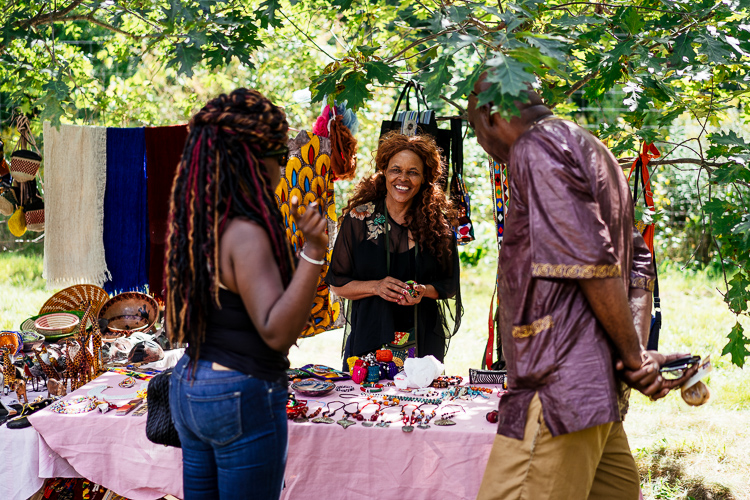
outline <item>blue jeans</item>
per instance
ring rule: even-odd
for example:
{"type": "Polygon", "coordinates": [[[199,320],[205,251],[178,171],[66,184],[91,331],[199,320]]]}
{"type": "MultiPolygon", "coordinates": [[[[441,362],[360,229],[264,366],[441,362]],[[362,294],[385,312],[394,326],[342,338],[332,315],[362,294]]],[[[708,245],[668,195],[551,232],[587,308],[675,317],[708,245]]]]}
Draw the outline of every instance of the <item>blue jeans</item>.
{"type": "Polygon", "coordinates": [[[184,500],[252,499],[278,499],[282,488],[287,449],[287,422],[286,413],[287,387],[282,383],[269,382],[232,370],[213,370],[209,361],[199,360],[188,380],[189,357],[185,355],[177,364],[171,377],[170,394],[170,407],[182,445],[184,500]]]}

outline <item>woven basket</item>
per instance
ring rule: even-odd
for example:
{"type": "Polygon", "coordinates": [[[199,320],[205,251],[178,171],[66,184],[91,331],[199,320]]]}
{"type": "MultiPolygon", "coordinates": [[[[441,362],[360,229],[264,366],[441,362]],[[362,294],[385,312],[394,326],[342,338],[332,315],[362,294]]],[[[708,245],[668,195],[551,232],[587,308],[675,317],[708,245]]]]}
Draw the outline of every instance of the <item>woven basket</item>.
{"type": "MultiPolygon", "coordinates": [[[[48,312],[43,314],[33,316],[24,320],[21,324],[19,328],[20,331],[26,331],[40,333],[35,326],[35,321],[40,318],[47,315],[52,314],[56,314],[48,312]]],[[[80,311],[58,311],[72,314],[76,316],[81,320],[84,314],[84,313],[80,311]]],[[[86,327],[88,328],[93,325],[91,318],[87,323],[86,327]]]]}
{"type": "Polygon", "coordinates": [[[33,151],[27,150],[16,150],[11,154],[10,170],[12,177],[18,182],[25,182],[33,180],[35,178],[40,166],[41,160],[41,156],[33,151]]]}
{"type": "Polygon", "coordinates": [[[45,336],[54,335],[58,335],[70,333],[77,327],[81,320],[76,315],[68,313],[54,313],[45,315],[35,321],[35,330],[45,336]]]}
{"type": "Polygon", "coordinates": [[[0,188],[0,214],[4,216],[11,216],[15,212],[17,204],[17,199],[14,192],[12,188],[0,188]]]}
{"type": "Polygon", "coordinates": [[[87,284],[80,285],[74,285],[54,294],[40,309],[39,314],[64,311],[85,311],[87,302],[93,302],[92,317],[97,318],[100,310],[103,305],[110,297],[105,290],[95,285],[87,284]]]}
{"type": "Polygon", "coordinates": [[[40,232],[44,231],[45,223],[45,212],[43,208],[42,209],[32,210],[25,212],[26,227],[29,231],[40,232]]]}

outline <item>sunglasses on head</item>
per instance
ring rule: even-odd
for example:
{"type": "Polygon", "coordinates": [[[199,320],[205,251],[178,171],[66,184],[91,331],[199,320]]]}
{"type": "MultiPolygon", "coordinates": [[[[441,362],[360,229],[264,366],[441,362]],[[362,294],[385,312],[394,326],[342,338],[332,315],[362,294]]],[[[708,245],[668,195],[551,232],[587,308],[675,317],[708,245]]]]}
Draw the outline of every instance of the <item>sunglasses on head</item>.
{"type": "Polygon", "coordinates": [[[285,146],[277,150],[269,152],[262,156],[262,158],[276,158],[278,162],[280,167],[285,167],[288,160],[289,148],[285,146]]]}

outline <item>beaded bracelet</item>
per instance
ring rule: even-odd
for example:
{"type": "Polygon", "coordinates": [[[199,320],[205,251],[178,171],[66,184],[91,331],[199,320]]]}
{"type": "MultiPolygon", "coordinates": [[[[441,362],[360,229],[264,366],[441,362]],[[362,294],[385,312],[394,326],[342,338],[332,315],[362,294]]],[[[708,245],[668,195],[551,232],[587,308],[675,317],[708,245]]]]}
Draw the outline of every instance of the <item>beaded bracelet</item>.
{"type": "Polygon", "coordinates": [[[335,390],[339,392],[352,392],[354,389],[354,387],[346,385],[339,385],[335,387],[335,390]]]}
{"type": "Polygon", "coordinates": [[[50,410],[56,413],[63,414],[75,414],[86,413],[94,410],[99,402],[95,397],[79,396],[68,400],[61,400],[50,406],[50,410]],[[86,403],[83,407],[71,409],[72,406],[79,405],[84,402],[86,403]]]}

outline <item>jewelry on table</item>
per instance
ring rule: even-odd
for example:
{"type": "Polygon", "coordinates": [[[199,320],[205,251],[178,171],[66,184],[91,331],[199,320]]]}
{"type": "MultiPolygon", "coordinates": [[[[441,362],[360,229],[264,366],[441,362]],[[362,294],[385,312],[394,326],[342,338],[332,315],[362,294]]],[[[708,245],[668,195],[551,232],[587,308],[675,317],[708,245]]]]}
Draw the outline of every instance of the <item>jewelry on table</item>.
{"type": "Polygon", "coordinates": [[[339,397],[342,399],[352,399],[360,397],[358,394],[352,393],[343,393],[345,394],[341,394],[337,397],[339,397]]]}
{"type": "Polygon", "coordinates": [[[314,418],[321,413],[322,409],[322,407],[318,407],[314,412],[309,415],[302,415],[292,420],[296,423],[305,423],[314,418]]]}
{"type": "Polygon", "coordinates": [[[335,390],[339,392],[345,392],[343,393],[355,391],[354,390],[354,387],[345,385],[339,385],[335,387],[335,390]]]}
{"type": "Polygon", "coordinates": [[[412,424],[413,423],[414,413],[418,408],[416,404],[409,403],[404,405],[401,409],[401,419],[404,425],[401,427],[402,431],[408,433],[413,432],[414,428],[412,424]],[[406,410],[408,406],[413,406],[415,407],[411,414],[411,420],[407,415],[406,410]]]}
{"type": "Polygon", "coordinates": [[[355,418],[360,421],[362,421],[362,425],[365,427],[372,427],[376,422],[381,411],[381,404],[376,402],[368,402],[360,409],[358,411],[354,417],[355,418]],[[374,412],[367,421],[362,413],[367,406],[372,404],[377,405],[375,412],[374,412]]]}
{"type": "Polygon", "coordinates": [[[445,412],[442,414],[440,419],[435,421],[434,424],[438,426],[449,426],[456,425],[456,422],[452,418],[459,413],[464,410],[463,406],[455,404],[445,405],[444,410],[450,407],[456,407],[460,408],[460,411],[455,411],[448,413],[445,412]]]}
{"type": "Polygon", "coordinates": [[[122,388],[130,388],[134,386],[136,382],[135,378],[131,376],[128,376],[128,377],[124,379],[118,383],[118,386],[122,388]]]}
{"type": "Polygon", "coordinates": [[[393,423],[398,422],[399,419],[393,420],[385,420],[385,413],[387,409],[388,408],[383,408],[380,412],[379,411],[381,420],[375,426],[383,428],[388,427],[393,423]]]}
{"type": "Polygon", "coordinates": [[[335,402],[341,403],[341,405],[333,411],[333,413],[330,412],[330,401],[326,406],[326,410],[321,416],[316,418],[311,421],[314,423],[320,423],[331,424],[335,422],[335,421],[332,417],[341,409],[347,404],[339,401],[332,401],[335,402]]]}
{"type": "Polygon", "coordinates": [[[50,410],[56,413],[63,414],[75,414],[86,413],[94,410],[99,402],[96,397],[83,396],[79,396],[68,400],[60,400],[50,406],[50,410]]]}
{"type": "Polygon", "coordinates": [[[349,420],[349,416],[355,414],[359,412],[359,402],[353,402],[344,405],[343,408],[344,413],[344,417],[335,423],[341,425],[345,429],[352,425],[356,425],[356,420],[349,420]],[[355,412],[347,412],[346,407],[350,405],[355,403],[357,406],[355,412]]]}
{"type": "Polygon", "coordinates": [[[439,405],[432,405],[436,407],[428,414],[425,414],[424,410],[421,409],[421,407],[428,403],[425,403],[419,406],[420,410],[420,422],[417,427],[420,429],[425,430],[429,428],[429,422],[434,418],[436,414],[436,410],[439,405]]]}
{"type": "Polygon", "coordinates": [[[147,382],[142,382],[136,387],[140,387],[138,391],[125,394],[113,395],[107,394],[105,397],[102,393],[108,389],[114,388],[105,384],[98,385],[89,390],[87,394],[88,397],[96,397],[107,402],[115,400],[125,400],[129,401],[141,397],[146,397],[140,395],[142,391],[144,394],[147,389],[147,382]]]}

